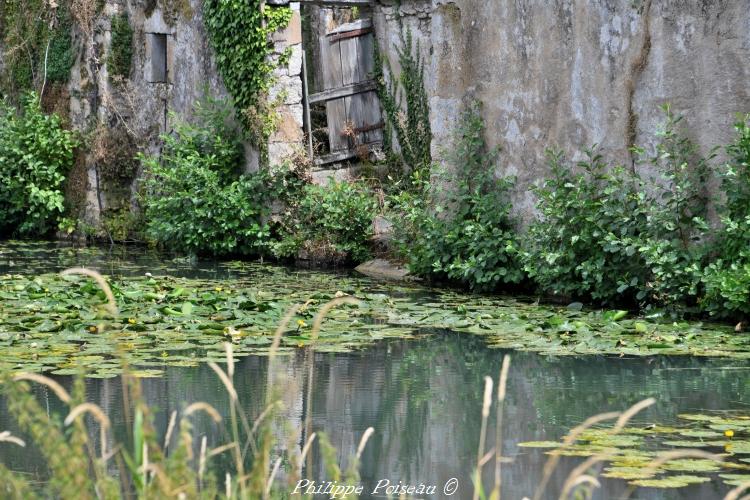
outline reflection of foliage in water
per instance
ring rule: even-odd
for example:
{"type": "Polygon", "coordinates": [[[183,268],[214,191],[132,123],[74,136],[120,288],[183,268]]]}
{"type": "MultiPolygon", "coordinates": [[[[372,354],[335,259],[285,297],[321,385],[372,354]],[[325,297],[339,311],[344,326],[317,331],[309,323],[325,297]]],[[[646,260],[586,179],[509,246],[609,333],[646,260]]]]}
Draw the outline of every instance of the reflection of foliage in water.
{"type": "Polygon", "coordinates": [[[459,456],[469,460],[475,452],[475,444],[478,438],[479,412],[481,405],[481,393],[467,388],[481,387],[482,376],[497,371],[495,356],[487,356],[487,351],[480,339],[468,339],[445,332],[435,332],[438,336],[427,341],[410,344],[399,359],[394,371],[387,374],[388,381],[382,388],[383,399],[381,405],[380,420],[374,427],[389,437],[385,443],[373,443],[372,449],[378,453],[374,463],[385,463],[380,454],[396,447],[402,472],[414,480],[422,479],[415,475],[422,467],[425,451],[431,459],[435,456],[435,450],[425,449],[427,443],[425,432],[434,420],[436,425],[449,427],[453,435],[461,436],[457,443],[459,456]],[[455,408],[466,408],[468,412],[456,412],[455,408]],[[448,380],[443,377],[446,372],[452,374],[448,380]],[[464,415],[459,421],[455,420],[456,415],[464,415]]]}

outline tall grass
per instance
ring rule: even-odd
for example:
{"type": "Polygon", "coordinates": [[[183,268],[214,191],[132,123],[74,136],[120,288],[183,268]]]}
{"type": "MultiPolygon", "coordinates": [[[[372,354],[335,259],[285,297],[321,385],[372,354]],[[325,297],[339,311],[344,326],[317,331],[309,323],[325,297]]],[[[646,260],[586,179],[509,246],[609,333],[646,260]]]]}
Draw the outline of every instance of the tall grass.
{"type": "MultiPolygon", "coordinates": [[[[172,411],[163,444],[159,444],[153,422],[153,411],[143,397],[139,380],[131,375],[127,365],[122,364],[123,408],[130,426],[128,442],[114,442],[111,422],[100,406],[86,401],[82,376],[76,378],[72,394],[51,378],[33,373],[0,373],[0,383],[11,413],[21,428],[40,449],[50,471],[50,480],[42,486],[34,485],[26,478],[0,465],[0,497],[16,499],[53,498],[74,499],[123,498],[130,499],[189,498],[265,499],[302,497],[291,493],[303,474],[307,456],[316,437],[316,433],[308,433],[304,447],[297,452],[293,445],[280,452],[275,446],[272,426],[282,404],[280,396],[287,381],[273,368],[283,332],[296,311],[296,306],[288,312],[275,333],[269,355],[269,378],[264,411],[252,422],[248,420],[234,385],[235,361],[232,344],[225,343],[225,367],[209,363],[224,388],[228,401],[229,415],[225,420],[214,406],[201,401],[191,403],[180,413],[172,411]],[[206,437],[196,436],[191,421],[197,413],[204,413],[222,429],[226,443],[209,449],[206,437]],[[32,394],[30,383],[44,385],[65,405],[67,413],[62,421],[47,413],[32,394]],[[231,458],[219,481],[212,472],[210,460],[227,453],[231,458]],[[283,463],[285,484],[278,480],[283,463]],[[170,446],[176,434],[176,445],[170,446]]],[[[333,308],[355,300],[344,296],[324,305],[314,319],[308,358],[314,363],[314,345],[326,314],[333,308]]],[[[117,305],[105,279],[93,270],[75,268],[63,273],[88,275],[101,287],[107,298],[106,310],[113,318],[118,315],[117,305]]],[[[335,474],[340,481],[355,483],[359,480],[358,463],[367,441],[374,431],[371,427],[365,432],[347,471],[335,474]]],[[[0,442],[24,447],[26,442],[6,431],[0,434],[0,442]]],[[[102,334],[109,334],[104,324],[97,330],[102,334]]],[[[339,470],[334,462],[328,468],[339,470]]],[[[290,440],[297,439],[300,435],[291,435],[290,440]]]]}
{"type": "MultiPolygon", "coordinates": [[[[100,406],[86,401],[82,375],[77,377],[70,392],[53,379],[40,374],[0,372],[0,383],[10,411],[23,431],[39,448],[50,471],[50,481],[40,486],[0,464],[0,497],[16,500],[43,498],[82,499],[109,499],[214,498],[243,499],[302,498],[303,494],[295,486],[303,477],[313,443],[317,440],[328,479],[345,487],[359,485],[360,459],[374,428],[365,431],[347,468],[343,472],[337,463],[336,451],[323,433],[313,433],[310,407],[301,430],[289,433],[289,442],[304,443],[300,450],[295,445],[279,450],[272,429],[282,406],[281,394],[289,381],[274,368],[282,336],[300,306],[288,310],[275,332],[269,353],[268,380],[264,410],[251,422],[244,411],[234,384],[235,360],[232,344],[225,343],[225,366],[208,363],[225,389],[230,415],[225,419],[216,408],[203,401],[192,402],[180,412],[172,411],[162,445],[158,441],[153,422],[153,411],[143,397],[139,380],[123,365],[123,407],[129,427],[128,442],[114,442],[111,421],[100,406]],[[210,448],[206,436],[197,437],[190,420],[200,413],[207,415],[223,432],[226,443],[210,448]],[[43,385],[65,405],[67,412],[63,419],[50,416],[33,395],[30,384],[43,385]],[[210,462],[221,455],[229,455],[228,465],[216,476],[210,462]]],[[[510,357],[505,355],[499,375],[496,394],[493,398],[494,379],[485,376],[479,441],[473,478],[473,500],[488,499],[482,487],[482,471],[494,458],[494,481],[489,500],[500,500],[502,493],[502,465],[511,461],[502,454],[503,413],[510,368],[510,357]],[[486,451],[489,422],[493,399],[496,403],[495,446],[486,451]]],[[[559,499],[576,498],[600,486],[598,475],[601,464],[613,457],[605,454],[591,456],[571,470],[559,493],[559,499]]],[[[585,430],[603,422],[615,421],[609,431],[613,435],[621,432],[632,418],[656,401],[650,397],[621,412],[608,412],[591,416],[567,434],[560,445],[564,448],[573,445],[585,430]]],[[[325,304],[314,318],[311,339],[306,356],[309,377],[314,373],[314,346],[326,314],[334,307],[358,302],[350,297],[342,297],[325,304]]],[[[698,450],[680,450],[660,453],[643,469],[655,471],[666,462],[680,458],[699,458],[721,461],[723,457],[698,450]]],[[[548,496],[549,481],[560,462],[560,454],[551,454],[544,467],[533,500],[548,496]]],[[[113,317],[119,314],[112,293],[103,277],[89,270],[74,269],[64,272],[84,274],[96,280],[108,299],[107,310],[113,317]]],[[[0,444],[25,447],[27,443],[5,430],[0,433],[0,444]]],[[[738,500],[750,487],[747,481],[726,494],[725,500],[738,500]]],[[[344,493],[336,498],[355,498],[354,494],[344,493]]],[[[626,492],[625,499],[632,495],[634,487],[626,492]]],[[[106,324],[98,330],[107,335],[106,324]]]]}

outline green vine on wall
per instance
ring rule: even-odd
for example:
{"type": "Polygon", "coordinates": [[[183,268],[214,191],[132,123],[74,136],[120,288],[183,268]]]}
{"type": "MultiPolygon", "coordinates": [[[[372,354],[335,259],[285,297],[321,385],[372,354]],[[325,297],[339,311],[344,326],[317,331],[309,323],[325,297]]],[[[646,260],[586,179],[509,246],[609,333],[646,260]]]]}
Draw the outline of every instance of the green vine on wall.
{"type": "Polygon", "coordinates": [[[272,72],[281,62],[272,60],[273,46],[269,40],[271,34],[286,27],[291,20],[292,12],[288,7],[265,8],[261,10],[261,0],[204,0],[204,19],[215,51],[218,69],[229,92],[232,96],[244,128],[249,133],[251,141],[265,154],[268,138],[273,129],[268,123],[273,123],[273,110],[267,101],[267,95],[273,81],[272,72]]]}
{"type": "Polygon", "coordinates": [[[75,56],[72,46],[71,31],[72,22],[68,1],[60,1],[58,7],[50,8],[46,0],[4,0],[0,5],[0,44],[3,48],[4,69],[0,81],[1,93],[15,101],[28,90],[41,89],[45,83],[58,82],[65,83],[68,79],[75,56]]]}
{"type": "Polygon", "coordinates": [[[400,148],[400,155],[403,162],[411,171],[421,171],[429,168],[431,161],[431,145],[432,135],[429,117],[429,103],[424,84],[424,63],[421,57],[419,43],[414,43],[411,30],[405,29],[399,20],[400,32],[400,47],[395,48],[401,70],[400,74],[395,75],[387,58],[382,56],[378,46],[375,47],[375,77],[378,95],[385,114],[386,127],[385,140],[386,149],[393,149],[389,143],[394,132],[400,148]]]}
{"type": "Polygon", "coordinates": [[[111,76],[119,76],[124,78],[128,78],[130,73],[132,62],[132,48],[133,30],[130,24],[127,12],[113,17],[111,23],[111,46],[109,55],[107,61],[108,71],[111,76]]]}

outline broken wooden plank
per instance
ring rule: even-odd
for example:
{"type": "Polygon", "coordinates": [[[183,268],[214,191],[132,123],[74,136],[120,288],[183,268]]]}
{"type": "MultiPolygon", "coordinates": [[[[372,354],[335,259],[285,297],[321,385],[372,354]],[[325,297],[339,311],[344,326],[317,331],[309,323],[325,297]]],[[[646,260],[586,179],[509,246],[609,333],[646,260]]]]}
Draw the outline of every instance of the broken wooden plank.
{"type": "Polygon", "coordinates": [[[333,35],[329,37],[329,42],[333,43],[337,41],[346,39],[360,37],[367,34],[373,33],[373,28],[366,28],[350,31],[344,32],[333,35]]]}
{"type": "Polygon", "coordinates": [[[375,90],[377,86],[375,80],[367,80],[369,81],[359,82],[342,87],[328,90],[310,95],[308,101],[312,104],[331,100],[371,91],[375,90]]]}
{"type": "MultiPolygon", "coordinates": [[[[345,150],[325,155],[319,157],[314,159],[314,165],[319,166],[324,165],[332,163],[345,161],[358,156],[358,152],[355,150],[345,150]]],[[[373,148],[379,146],[383,145],[379,143],[370,143],[365,146],[368,146],[368,150],[372,150],[373,148]]]]}

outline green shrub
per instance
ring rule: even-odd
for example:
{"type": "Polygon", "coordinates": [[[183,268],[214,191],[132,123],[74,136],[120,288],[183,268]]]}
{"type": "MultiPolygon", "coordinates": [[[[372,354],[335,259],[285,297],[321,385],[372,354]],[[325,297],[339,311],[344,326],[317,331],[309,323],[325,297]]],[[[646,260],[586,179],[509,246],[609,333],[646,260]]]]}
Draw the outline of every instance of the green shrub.
{"type": "Polygon", "coordinates": [[[647,162],[661,175],[661,180],[649,190],[656,193],[649,200],[645,240],[641,242],[639,250],[643,257],[649,270],[649,279],[646,289],[651,303],[681,306],[693,306],[699,293],[702,269],[705,264],[706,248],[705,241],[708,233],[707,214],[708,201],[705,189],[709,176],[708,162],[716,155],[713,150],[706,159],[700,155],[697,146],[682,134],[679,129],[682,118],[673,114],[667,104],[663,109],[666,116],[664,126],[656,132],[659,139],[654,155],[647,162]]]}
{"type": "Polygon", "coordinates": [[[331,180],[327,186],[321,186],[310,184],[303,187],[296,203],[292,198],[288,201],[294,205],[283,221],[280,240],[274,247],[274,252],[277,257],[284,258],[295,257],[302,248],[306,248],[317,254],[314,257],[337,261],[362,262],[370,258],[370,239],[372,235],[373,219],[376,214],[377,204],[372,192],[368,187],[360,183],[346,182],[338,182],[331,180]]]}
{"type": "Polygon", "coordinates": [[[701,270],[705,262],[706,214],[707,201],[703,191],[708,177],[708,159],[700,157],[694,144],[679,133],[680,118],[673,115],[667,105],[665,125],[658,133],[660,139],[653,156],[647,157],[642,149],[635,150],[660,177],[647,181],[635,172],[619,167],[609,167],[598,153],[586,150],[587,160],[578,163],[579,173],[564,163],[560,154],[550,154],[552,177],[536,190],[541,218],[529,230],[524,258],[525,269],[543,291],[564,297],[591,299],[597,302],[644,306],[653,305],[679,307],[694,305],[700,293],[701,270]]]}
{"type": "Polygon", "coordinates": [[[22,236],[39,236],[46,235],[55,228],[64,208],[63,186],[66,174],[72,166],[77,140],[75,134],[62,128],[60,117],[53,115],[47,115],[42,112],[37,94],[29,93],[23,100],[23,105],[20,112],[5,104],[0,107],[0,232],[7,234],[16,234],[22,236]]]}
{"type": "Polygon", "coordinates": [[[736,140],[726,148],[729,160],[718,172],[726,199],[718,208],[722,224],[715,239],[711,253],[717,258],[707,266],[703,275],[703,282],[706,288],[702,303],[703,309],[713,315],[724,317],[750,316],[750,114],[739,119],[735,126],[736,140]]]}
{"type": "Polygon", "coordinates": [[[180,123],[176,125],[174,133],[162,137],[165,143],[161,156],[144,158],[146,173],[145,192],[142,198],[145,210],[147,236],[167,249],[194,254],[226,255],[231,254],[257,254],[262,250],[269,236],[267,219],[270,200],[265,188],[266,174],[248,175],[241,174],[243,153],[239,135],[229,124],[229,109],[212,102],[210,106],[196,105],[194,124],[180,123]]]}
{"type": "Polygon", "coordinates": [[[586,150],[587,159],[578,163],[577,174],[558,152],[548,152],[552,176],[536,190],[541,218],[531,226],[525,239],[524,268],[542,291],[558,296],[584,298],[606,303],[614,301],[632,301],[645,298],[645,294],[624,296],[627,289],[636,290],[643,287],[647,279],[646,267],[638,247],[646,221],[645,197],[636,178],[631,178],[623,168],[615,168],[610,173],[601,155],[592,150],[586,150]]]}
{"type": "Polygon", "coordinates": [[[133,30],[130,25],[129,18],[127,12],[113,17],[111,21],[111,43],[109,55],[107,59],[107,65],[110,76],[119,76],[123,78],[128,78],[130,73],[132,62],[132,48],[133,30]]]}
{"type": "Polygon", "coordinates": [[[508,191],[513,184],[512,178],[496,178],[495,172],[498,150],[488,150],[484,137],[484,124],[480,115],[479,103],[473,102],[462,115],[455,135],[452,149],[445,155],[449,167],[436,175],[432,186],[423,182],[424,190],[421,197],[407,195],[397,199],[399,223],[397,237],[402,253],[407,259],[411,270],[415,274],[458,282],[478,290],[492,290],[501,285],[521,283],[524,276],[517,259],[518,248],[515,226],[511,218],[508,191]]]}

